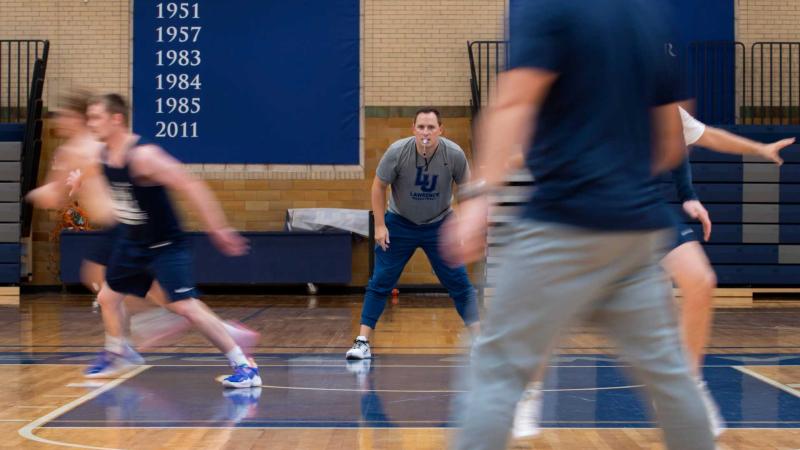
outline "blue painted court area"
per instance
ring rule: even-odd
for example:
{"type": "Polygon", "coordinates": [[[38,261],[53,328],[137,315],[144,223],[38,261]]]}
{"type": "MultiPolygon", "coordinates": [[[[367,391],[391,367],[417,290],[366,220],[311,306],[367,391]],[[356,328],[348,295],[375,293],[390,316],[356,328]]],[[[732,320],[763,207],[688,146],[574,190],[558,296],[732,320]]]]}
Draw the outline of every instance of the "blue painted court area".
{"type": "MultiPolygon", "coordinates": [[[[265,385],[260,389],[224,390],[214,379],[228,372],[223,357],[210,354],[147,354],[149,369],[96,396],[86,396],[88,400],[44,425],[50,427],[393,427],[431,428],[451,426],[450,413],[453,400],[461,395],[455,381],[467,360],[459,355],[382,355],[371,361],[348,363],[338,354],[261,355],[257,358],[265,385]]],[[[624,364],[612,357],[601,355],[560,355],[555,357],[545,385],[543,427],[585,427],[590,428],[655,427],[641,399],[643,391],[626,377],[624,364]]],[[[800,354],[739,354],[735,355],[711,355],[706,359],[705,376],[730,428],[800,428],[800,398],[797,391],[754,376],[748,366],[800,366],[800,354]]],[[[2,353],[0,364],[81,364],[93,356],[85,353],[2,353]]]]}

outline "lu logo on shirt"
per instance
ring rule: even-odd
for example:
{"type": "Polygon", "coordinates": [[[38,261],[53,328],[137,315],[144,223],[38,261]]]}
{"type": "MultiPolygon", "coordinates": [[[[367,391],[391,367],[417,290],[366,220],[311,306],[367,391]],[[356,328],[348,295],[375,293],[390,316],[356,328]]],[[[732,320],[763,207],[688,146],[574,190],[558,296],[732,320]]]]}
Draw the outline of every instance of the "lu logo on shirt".
{"type": "Polygon", "coordinates": [[[415,184],[416,186],[420,186],[422,192],[431,192],[436,190],[437,183],[438,179],[438,175],[431,176],[427,174],[423,174],[423,167],[417,167],[417,170],[415,184]]]}

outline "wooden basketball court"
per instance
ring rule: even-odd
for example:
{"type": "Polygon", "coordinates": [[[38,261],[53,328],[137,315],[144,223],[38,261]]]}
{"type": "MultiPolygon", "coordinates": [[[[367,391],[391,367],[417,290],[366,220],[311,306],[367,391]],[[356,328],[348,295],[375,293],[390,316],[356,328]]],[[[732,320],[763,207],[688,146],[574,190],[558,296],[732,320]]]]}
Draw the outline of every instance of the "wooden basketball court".
{"type": "MultiPolygon", "coordinates": [[[[8,306],[0,308],[0,425],[3,448],[190,449],[445,449],[453,431],[449,408],[458,391],[452,378],[467,362],[460,320],[445,296],[401,296],[400,304],[388,307],[374,340],[374,361],[350,365],[342,357],[357,329],[361,300],[358,296],[316,297],[210,296],[210,304],[223,318],[239,320],[264,334],[256,355],[265,385],[260,389],[225,391],[214,378],[227,372],[226,362],[201,336],[192,332],[146,355],[146,364],[114,380],[84,380],[82,370],[104,343],[99,314],[93,313],[89,296],[47,294],[24,296],[19,308],[8,306]]],[[[800,307],[787,301],[719,309],[704,374],[730,428],[718,442],[721,449],[791,449],[800,447],[800,307]]],[[[624,363],[615,359],[607,341],[590,326],[578,326],[553,357],[544,397],[543,432],[535,438],[513,441],[509,448],[630,449],[661,449],[660,434],[636,398],[638,387],[624,375],[624,363]]]]}

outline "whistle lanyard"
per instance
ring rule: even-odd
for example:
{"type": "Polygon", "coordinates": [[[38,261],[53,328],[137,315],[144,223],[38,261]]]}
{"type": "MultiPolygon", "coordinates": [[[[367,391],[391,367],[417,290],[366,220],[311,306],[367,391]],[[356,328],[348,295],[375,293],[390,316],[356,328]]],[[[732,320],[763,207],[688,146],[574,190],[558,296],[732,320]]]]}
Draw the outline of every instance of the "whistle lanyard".
{"type": "MultiPolygon", "coordinates": [[[[423,157],[424,163],[424,171],[428,173],[430,163],[438,152],[439,146],[445,144],[440,141],[430,158],[423,157]]],[[[415,165],[418,169],[420,167],[418,159],[419,159],[419,152],[414,147],[415,159],[415,165]]]]}

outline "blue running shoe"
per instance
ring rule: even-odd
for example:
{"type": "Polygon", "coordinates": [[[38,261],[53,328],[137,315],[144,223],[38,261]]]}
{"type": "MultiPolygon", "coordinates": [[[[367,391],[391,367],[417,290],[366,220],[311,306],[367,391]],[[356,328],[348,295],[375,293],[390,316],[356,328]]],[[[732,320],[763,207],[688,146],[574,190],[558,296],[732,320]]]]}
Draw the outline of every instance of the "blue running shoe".
{"type": "Polygon", "coordinates": [[[122,356],[108,351],[104,351],[99,354],[97,358],[84,372],[85,378],[113,378],[131,369],[135,364],[129,361],[122,356]]]}
{"type": "Polygon", "coordinates": [[[248,388],[261,386],[262,381],[257,367],[243,364],[235,368],[233,374],[223,379],[222,383],[225,388],[248,388]]]}
{"type": "Polygon", "coordinates": [[[113,360],[113,354],[105,350],[100,352],[96,358],[84,372],[87,377],[94,375],[101,372],[111,365],[113,360]]]}

